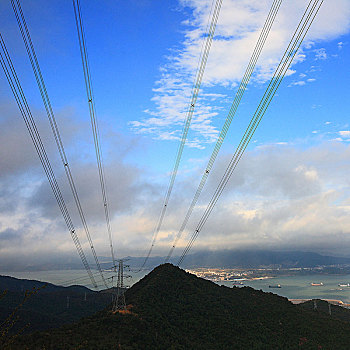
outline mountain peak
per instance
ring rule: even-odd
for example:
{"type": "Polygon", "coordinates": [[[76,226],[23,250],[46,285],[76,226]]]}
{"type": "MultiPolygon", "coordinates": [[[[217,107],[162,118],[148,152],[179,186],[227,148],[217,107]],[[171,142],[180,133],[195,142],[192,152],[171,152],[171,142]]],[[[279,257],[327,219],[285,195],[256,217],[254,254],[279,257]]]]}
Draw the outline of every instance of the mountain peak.
{"type": "Polygon", "coordinates": [[[29,344],[34,348],[50,348],[50,344],[55,344],[57,349],[73,349],[82,346],[87,349],[123,348],[132,349],[282,349],[300,348],[300,344],[308,344],[303,348],[314,349],[347,349],[350,341],[350,324],[330,318],[327,314],[307,310],[292,304],[285,298],[248,287],[224,287],[197,277],[171,264],[164,264],[157,267],[127,291],[125,295],[127,304],[131,307],[133,313],[123,314],[113,314],[110,309],[83,320],[63,330],[59,329],[48,332],[25,337],[17,341],[18,346],[12,349],[21,349],[22,344],[29,344]]]}

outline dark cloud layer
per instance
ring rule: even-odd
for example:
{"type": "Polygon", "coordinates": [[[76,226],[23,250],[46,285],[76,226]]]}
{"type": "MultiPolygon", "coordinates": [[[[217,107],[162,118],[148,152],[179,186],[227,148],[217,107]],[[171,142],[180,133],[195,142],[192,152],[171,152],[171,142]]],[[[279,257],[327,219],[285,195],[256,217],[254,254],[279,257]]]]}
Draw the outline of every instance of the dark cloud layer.
{"type": "MultiPolygon", "coordinates": [[[[349,162],[349,147],[329,144],[304,150],[275,146],[248,152],[238,167],[197,241],[195,247],[206,248],[272,247],[281,248],[292,246],[296,248],[312,247],[316,250],[326,250],[328,241],[329,254],[341,247],[344,252],[347,246],[350,223],[348,198],[349,188],[344,163],[349,162]],[[328,172],[324,166],[324,162],[329,160],[333,166],[328,172]]],[[[105,169],[107,180],[114,238],[119,254],[138,254],[144,251],[151,239],[162,201],[164,186],[157,186],[149,175],[145,176],[142,169],[120,158],[109,161],[105,169]]],[[[20,200],[14,200],[12,211],[1,210],[3,236],[22,237],[23,244],[16,247],[22,249],[37,249],[44,252],[52,248],[53,243],[60,252],[69,251],[74,252],[74,248],[45,178],[41,178],[34,183],[30,191],[17,191],[20,200]],[[35,245],[31,240],[34,235],[36,239],[35,245]]],[[[78,191],[88,222],[92,229],[94,240],[101,254],[107,253],[108,246],[96,166],[77,159],[72,168],[78,191]]],[[[174,188],[174,192],[156,248],[156,253],[165,254],[180,226],[198,182],[198,172],[193,172],[190,176],[180,177],[174,188]]],[[[206,205],[206,198],[210,197],[230,157],[222,156],[206,187],[179,246],[183,246],[200,218],[206,205]]],[[[58,171],[58,177],[77,227],[80,226],[63,172],[58,171]]],[[[1,203],[12,203],[8,194],[17,189],[15,180],[20,176],[13,173],[13,181],[3,186],[1,203]]],[[[88,250],[83,232],[78,231],[84,246],[88,250]]],[[[7,245],[1,252],[12,251],[7,245]]]]}

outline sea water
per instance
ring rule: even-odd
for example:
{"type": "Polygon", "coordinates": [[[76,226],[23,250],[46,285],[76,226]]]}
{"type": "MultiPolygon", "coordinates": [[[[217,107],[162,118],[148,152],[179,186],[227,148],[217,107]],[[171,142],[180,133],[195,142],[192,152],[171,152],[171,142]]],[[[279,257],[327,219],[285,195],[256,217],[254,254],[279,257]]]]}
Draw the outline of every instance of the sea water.
{"type": "MultiPolygon", "coordinates": [[[[0,275],[5,276],[9,276],[21,279],[36,280],[44,282],[48,282],[57,285],[69,286],[70,285],[80,285],[85,286],[93,290],[99,290],[106,289],[106,287],[103,283],[100,275],[97,270],[91,270],[95,280],[98,285],[98,288],[94,288],[86,270],[77,269],[79,270],[60,270],[38,271],[0,271],[0,275]]],[[[124,282],[125,285],[130,286],[137,282],[143,277],[151,271],[144,270],[146,271],[135,272],[131,271],[125,271],[124,274],[131,277],[126,278],[124,282]]],[[[112,281],[111,277],[117,275],[112,271],[104,271],[103,273],[108,286],[112,288],[112,281]]],[[[114,278],[113,284],[116,285],[116,278],[114,278]]]]}
{"type": "MultiPolygon", "coordinates": [[[[309,274],[311,275],[295,276],[286,276],[266,279],[258,280],[251,280],[243,281],[243,285],[267,292],[271,292],[288,298],[289,299],[312,299],[316,298],[321,299],[333,299],[340,300],[346,303],[350,303],[350,287],[340,287],[339,284],[345,284],[350,283],[350,275],[329,275],[309,274]],[[281,285],[281,288],[269,288],[270,285],[281,285]],[[312,286],[311,283],[322,284],[324,285],[312,286]]],[[[219,284],[227,286],[233,286],[232,282],[224,281],[219,283],[219,284]]]]}
{"type": "MultiPolygon", "coordinates": [[[[350,283],[350,275],[329,275],[311,274],[300,276],[285,276],[259,280],[249,280],[243,281],[243,286],[249,286],[256,289],[274,293],[292,299],[311,299],[315,298],[324,299],[335,299],[343,301],[345,303],[350,303],[350,287],[341,287],[337,285],[350,283]],[[269,288],[269,285],[277,285],[281,285],[281,288],[269,288]],[[323,285],[317,286],[312,286],[311,283],[323,283],[323,285]]],[[[0,275],[10,276],[23,279],[30,279],[48,282],[58,285],[83,285],[94,290],[90,280],[85,270],[55,270],[51,271],[0,272],[0,275]]],[[[132,277],[125,280],[125,284],[131,286],[145,276],[150,271],[133,272],[135,271],[129,271],[124,273],[132,277]]],[[[92,270],[93,273],[99,286],[98,290],[105,288],[96,270],[92,270]]],[[[227,281],[222,281],[217,284],[232,287],[234,283],[227,281]]],[[[104,272],[105,278],[109,278],[116,273],[111,272],[104,272]]],[[[107,283],[112,286],[110,278],[107,283]]]]}

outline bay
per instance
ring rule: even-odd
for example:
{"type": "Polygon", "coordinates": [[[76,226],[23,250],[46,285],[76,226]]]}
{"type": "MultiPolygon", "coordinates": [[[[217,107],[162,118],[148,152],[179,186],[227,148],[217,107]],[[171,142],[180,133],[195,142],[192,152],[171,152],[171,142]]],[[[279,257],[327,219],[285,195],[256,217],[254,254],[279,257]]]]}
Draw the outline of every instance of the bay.
{"type": "MultiPolygon", "coordinates": [[[[284,276],[259,280],[249,280],[243,281],[243,286],[249,286],[255,289],[262,290],[265,292],[270,292],[292,299],[312,299],[316,298],[323,299],[334,299],[343,301],[345,303],[350,303],[350,287],[341,287],[337,284],[350,283],[350,275],[329,275],[311,274],[300,276],[284,276]],[[269,288],[269,285],[277,285],[280,284],[282,288],[269,288]],[[324,283],[320,286],[312,286],[311,283],[324,283]]],[[[10,276],[23,279],[30,279],[48,282],[58,285],[71,285],[73,284],[85,286],[94,290],[100,290],[105,288],[97,271],[93,270],[92,271],[100,288],[94,289],[85,270],[53,270],[51,271],[0,271],[0,275],[10,276]]],[[[132,277],[126,280],[124,284],[131,286],[145,276],[149,271],[134,272],[133,270],[124,272],[132,277]]],[[[232,287],[234,283],[227,281],[222,281],[217,284],[232,287]]],[[[109,278],[115,274],[111,271],[107,271],[104,278],[109,278]]],[[[108,284],[112,287],[111,278],[108,284]]]]}
{"type": "MultiPolygon", "coordinates": [[[[70,285],[80,285],[85,286],[93,290],[101,290],[106,289],[97,270],[91,270],[98,285],[98,288],[94,288],[88,275],[85,269],[78,269],[74,270],[59,270],[37,271],[0,271],[0,275],[5,276],[9,276],[21,279],[37,280],[43,282],[48,282],[57,285],[69,286],[70,285]]],[[[129,287],[138,281],[147,274],[149,273],[149,271],[133,272],[125,271],[125,274],[131,276],[131,278],[127,278],[124,283],[129,287]]],[[[109,287],[112,287],[112,281],[111,277],[117,275],[112,271],[103,271],[104,275],[109,287]]],[[[116,282],[116,278],[114,278],[114,286],[116,282]]]]}
{"type": "MultiPolygon", "coordinates": [[[[311,275],[295,276],[285,276],[259,280],[251,280],[243,281],[244,285],[266,292],[271,292],[288,298],[289,299],[334,299],[343,301],[345,303],[350,303],[350,287],[341,287],[337,284],[350,283],[350,275],[321,275],[317,274],[311,275]],[[269,285],[277,285],[281,285],[281,288],[269,288],[269,285]],[[311,283],[323,283],[323,285],[317,286],[312,286],[311,283]]],[[[224,281],[218,284],[231,287],[233,283],[224,281]]]]}

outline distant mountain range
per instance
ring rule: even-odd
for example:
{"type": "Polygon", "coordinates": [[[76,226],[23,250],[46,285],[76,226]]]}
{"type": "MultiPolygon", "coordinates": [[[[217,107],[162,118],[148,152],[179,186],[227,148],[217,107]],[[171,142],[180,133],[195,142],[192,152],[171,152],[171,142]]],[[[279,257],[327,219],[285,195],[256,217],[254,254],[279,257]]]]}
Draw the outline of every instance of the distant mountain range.
{"type": "Polygon", "coordinates": [[[70,293],[68,292],[83,293],[94,293],[93,291],[86,287],[80,285],[76,285],[67,287],[55,285],[51,283],[34,280],[20,279],[8,276],[0,276],[0,290],[5,290],[9,292],[20,292],[24,293],[24,291],[28,290],[32,290],[35,288],[43,288],[44,293],[53,292],[63,292],[70,293]]]}
{"type": "MultiPolygon", "coordinates": [[[[219,250],[215,251],[199,251],[188,255],[181,266],[187,268],[202,267],[233,268],[237,267],[248,268],[254,268],[268,266],[287,268],[294,267],[314,267],[322,265],[350,265],[350,258],[342,257],[327,256],[312,252],[294,251],[251,250],[219,250]]],[[[24,263],[20,261],[10,261],[0,258],[0,271],[34,271],[84,269],[78,256],[69,256],[55,256],[51,258],[49,263],[42,257],[34,261],[24,263]]],[[[165,257],[158,256],[149,258],[145,267],[151,269],[165,262],[165,257]]],[[[145,257],[129,257],[128,264],[135,268],[142,266],[145,257]]],[[[107,257],[100,257],[100,263],[103,268],[111,268],[112,264],[107,257]]],[[[170,262],[176,264],[179,258],[175,256],[170,262]]]]}
{"type": "Polygon", "coordinates": [[[156,268],[128,290],[125,294],[128,311],[113,313],[110,307],[75,323],[63,327],[14,338],[0,339],[5,344],[11,342],[10,350],[23,349],[89,349],[93,350],[106,349],[147,349],[162,350],[167,349],[180,350],[189,349],[193,350],[242,349],[327,349],[348,350],[350,342],[349,310],[332,305],[334,317],[327,314],[328,304],[319,304],[324,310],[313,310],[312,303],[304,308],[299,305],[294,305],[285,298],[248,287],[235,287],[231,288],[217,285],[188,273],[170,264],[164,264],[156,268]]]}
{"type": "MultiPolygon", "coordinates": [[[[324,256],[317,253],[297,251],[278,251],[248,250],[220,250],[216,251],[205,251],[189,254],[184,261],[183,267],[190,268],[197,267],[236,268],[240,267],[244,268],[273,267],[289,268],[308,267],[313,267],[327,265],[341,265],[350,264],[350,258],[328,256],[324,256]]],[[[153,267],[158,265],[164,263],[164,257],[153,257],[148,259],[147,267],[153,267]]],[[[133,266],[141,266],[145,258],[128,257],[130,258],[129,264],[133,266]]],[[[174,258],[171,262],[177,263],[178,258],[174,258]]]]}

